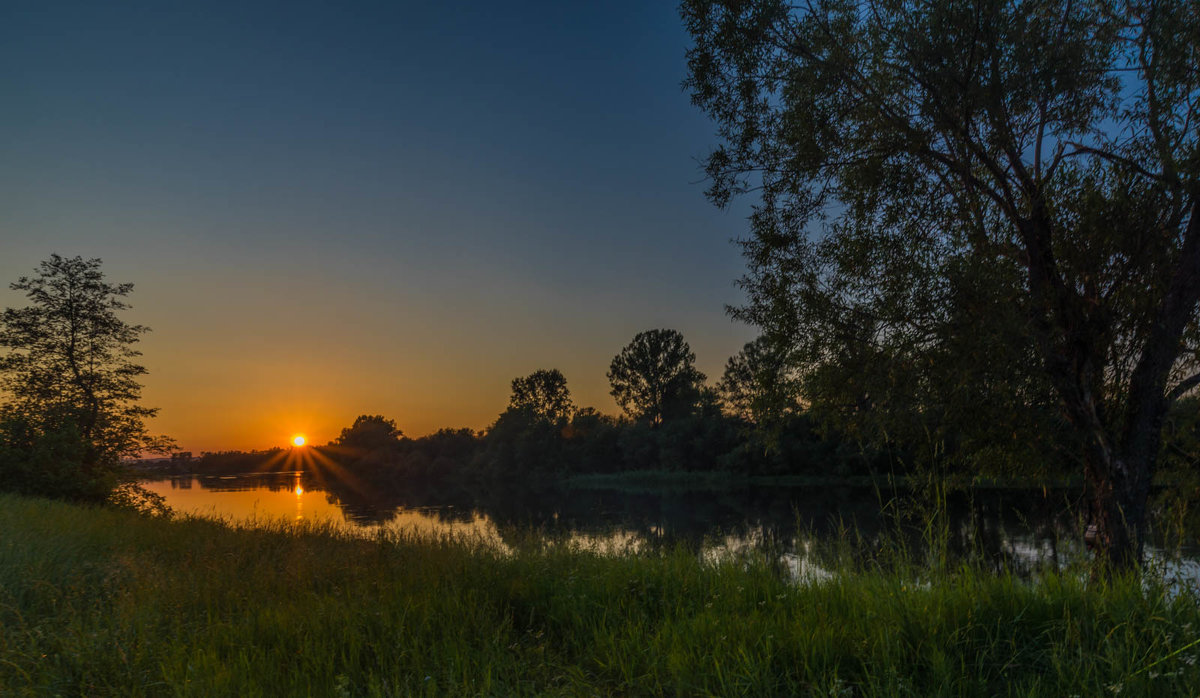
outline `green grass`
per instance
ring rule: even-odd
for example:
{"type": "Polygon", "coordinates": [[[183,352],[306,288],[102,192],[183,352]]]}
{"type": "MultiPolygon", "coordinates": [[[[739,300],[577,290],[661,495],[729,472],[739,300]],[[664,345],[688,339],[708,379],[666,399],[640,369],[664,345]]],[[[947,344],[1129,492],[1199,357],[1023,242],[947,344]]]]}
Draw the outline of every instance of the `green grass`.
{"type": "Polygon", "coordinates": [[[0,495],[0,695],[314,695],[728,695],[941,696],[1196,695],[1200,685],[1200,606],[1192,594],[1170,595],[1159,585],[1131,579],[1091,584],[1080,574],[1042,577],[1037,583],[965,569],[939,571],[845,567],[831,582],[792,585],[768,559],[706,564],[685,551],[609,557],[535,541],[510,553],[471,541],[442,539],[358,540],[317,528],[236,528],[202,520],[169,521],[39,500],[0,495]]]}

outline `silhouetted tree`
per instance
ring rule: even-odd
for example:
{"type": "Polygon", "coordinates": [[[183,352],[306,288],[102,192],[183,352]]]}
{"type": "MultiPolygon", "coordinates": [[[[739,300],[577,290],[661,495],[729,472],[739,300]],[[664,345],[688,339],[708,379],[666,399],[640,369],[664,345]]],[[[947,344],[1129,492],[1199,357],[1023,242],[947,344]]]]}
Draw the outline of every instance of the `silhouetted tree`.
{"type": "Polygon", "coordinates": [[[951,324],[949,278],[963,265],[986,274],[998,300],[1023,310],[1027,343],[1071,424],[1089,489],[1103,557],[1117,566],[1133,565],[1140,556],[1149,488],[1159,452],[1163,420],[1172,402],[1200,383],[1200,331],[1196,313],[1200,290],[1200,44],[1200,17],[1191,0],[1117,4],[1103,0],[1052,0],[1040,3],[952,2],[849,2],[789,4],[783,0],[685,0],[682,11],[695,43],[688,56],[693,100],[715,120],[724,143],[707,158],[711,197],[719,206],[752,189],[760,195],[745,248],[751,271],[743,283],[751,300],[737,315],[796,343],[796,356],[818,364],[847,332],[917,365],[963,332],[1011,338],[994,323],[1006,317],[986,307],[951,324]]]}
{"type": "Polygon", "coordinates": [[[147,452],[166,452],[171,440],[150,435],[145,423],[157,410],[139,405],[143,367],[133,361],[141,354],[132,347],[148,328],[124,322],[117,313],[130,307],[123,301],[134,285],[106,283],[99,259],[66,258],[53,254],[32,277],[22,277],[9,287],[25,294],[31,304],[21,309],[6,308],[0,318],[0,346],[8,350],[0,360],[0,384],[8,396],[0,411],[0,437],[5,455],[0,460],[0,486],[48,495],[93,500],[105,500],[122,480],[120,458],[147,452]]]}
{"type": "Polygon", "coordinates": [[[793,367],[787,361],[783,347],[765,337],[761,337],[746,344],[740,352],[727,361],[723,376],[717,387],[721,398],[730,413],[757,424],[777,422],[787,414],[799,409],[800,386],[793,367]]]}
{"type": "Polygon", "coordinates": [[[526,377],[513,379],[509,406],[486,431],[483,448],[476,457],[476,465],[492,477],[540,477],[556,471],[560,473],[569,467],[562,457],[563,431],[575,410],[562,373],[557,370],[538,370],[526,377]]]}
{"type": "Polygon", "coordinates": [[[343,429],[334,443],[338,446],[348,448],[358,452],[367,453],[391,447],[397,444],[403,436],[402,432],[397,426],[394,420],[388,419],[381,415],[359,415],[351,426],[343,429]]]}
{"type": "Polygon", "coordinates": [[[1019,286],[1011,269],[1000,275],[969,260],[946,261],[942,289],[945,299],[937,320],[926,325],[922,332],[889,332],[879,319],[887,312],[875,308],[876,319],[810,304],[804,312],[827,317],[826,335],[794,343],[807,360],[797,366],[808,413],[847,439],[941,471],[1045,481],[1071,473],[1078,465],[1078,446],[1059,409],[1060,402],[1040,365],[1026,307],[1013,292],[1019,286]]]}
{"type": "Polygon", "coordinates": [[[689,413],[698,403],[705,376],[694,367],[695,355],[678,331],[663,329],[657,329],[639,333],[612,361],[607,375],[610,382],[612,395],[628,416],[657,426],[667,419],[689,413]]]}
{"type": "Polygon", "coordinates": [[[559,423],[570,419],[575,410],[565,378],[559,370],[555,369],[548,370],[540,369],[525,377],[513,379],[509,410],[526,411],[535,416],[553,423],[559,423]]]}

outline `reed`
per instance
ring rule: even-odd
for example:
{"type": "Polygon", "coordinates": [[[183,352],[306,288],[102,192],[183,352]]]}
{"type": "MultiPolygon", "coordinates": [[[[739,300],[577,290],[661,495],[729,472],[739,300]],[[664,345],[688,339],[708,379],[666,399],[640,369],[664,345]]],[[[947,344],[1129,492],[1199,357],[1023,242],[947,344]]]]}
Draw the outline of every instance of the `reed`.
{"type": "Polygon", "coordinates": [[[165,520],[35,499],[0,497],[0,695],[365,695],[733,695],[938,696],[1195,695],[1200,687],[1200,605],[1192,592],[1172,590],[1150,578],[1125,577],[1097,583],[1075,570],[1041,575],[1035,582],[965,566],[928,568],[893,558],[885,566],[846,554],[830,557],[833,575],[798,584],[768,555],[709,561],[683,549],[608,554],[530,537],[509,547],[470,538],[399,535],[370,540],[347,537],[328,527],[270,522],[242,525],[197,519],[165,520]]]}

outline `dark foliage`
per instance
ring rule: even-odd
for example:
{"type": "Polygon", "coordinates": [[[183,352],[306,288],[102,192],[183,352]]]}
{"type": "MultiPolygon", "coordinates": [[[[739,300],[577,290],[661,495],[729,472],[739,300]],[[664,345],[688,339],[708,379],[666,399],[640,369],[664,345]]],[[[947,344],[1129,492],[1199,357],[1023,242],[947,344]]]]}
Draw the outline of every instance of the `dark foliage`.
{"type": "Polygon", "coordinates": [[[569,419],[575,410],[565,378],[558,369],[541,369],[525,377],[513,379],[509,410],[526,411],[540,418],[553,423],[560,423],[569,419]]]}
{"type": "Polygon", "coordinates": [[[783,0],[686,0],[681,10],[692,39],[687,84],[694,102],[712,118],[721,142],[706,160],[712,201],[721,206],[746,193],[757,199],[746,243],[748,304],[736,313],[788,348],[809,397],[863,439],[925,442],[921,458],[954,452],[1035,463],[1044,446],[1058,446],[1090,485],[1090,515],[1105,557],[1118,566],[1132,566],[1141,554],[1147,500],[1171,403],[1200,384],[1200,129],[1200,19],[1191,0],[1125,3],[1101,0],[1037,2],[828,2],[789,4],[783,0]]]}
{"type": "Polygon", "coordinates": [[[656,426],[668,420],[688,415],[698,405],[705,376],[694,367],[695,355],[680,333],[674,330],[657,329],[639,333],[612,361],[608,376],[612,388],[611,393],[628,417],[656,426]]]}
{"type": "Polygon", "coordinates": [[[22,277],[10,287],[24,293],[30,304],[23,308],[6,308],[0,318],[0,378],[5,400],[0,406],[0,488],[25,493],[87,501],[104,501],[129,477],[120,459],[146,452],[166,452],[171,440],[149,435],[145,422],[157,412],[140,404],[140,377],[147,371],[135,361],[140,354],[133,347],[147,328],[126,323],[118,315],[130,306],[123,300],[132,290],[132,284],[112,284],[105,282],[100,259],[66,258],[53,254],[32,277],[22,277]]]}

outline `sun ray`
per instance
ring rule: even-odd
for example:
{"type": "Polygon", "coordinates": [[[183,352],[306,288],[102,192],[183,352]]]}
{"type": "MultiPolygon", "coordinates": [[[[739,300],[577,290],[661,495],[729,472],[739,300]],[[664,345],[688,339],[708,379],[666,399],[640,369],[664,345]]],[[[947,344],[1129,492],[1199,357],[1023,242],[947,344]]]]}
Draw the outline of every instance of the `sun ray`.
{"type": "Polygon", "coordinates": [[[276,469],[273,467],[277,464],[281,465],[286,464],[287,456],[286,452],[280,450],[277,451],[269,458],[258,466],[256,470],[259,472],[272,472],[276,469]]]}
{"type": "Polygon", "coordinates": [[[314,464],[316,474],[326,470],[334,477],[360,494],[368,494],[370,490],[361,479],[335,462],[317,449],[313,449],[309,452],[314,464]]]}

